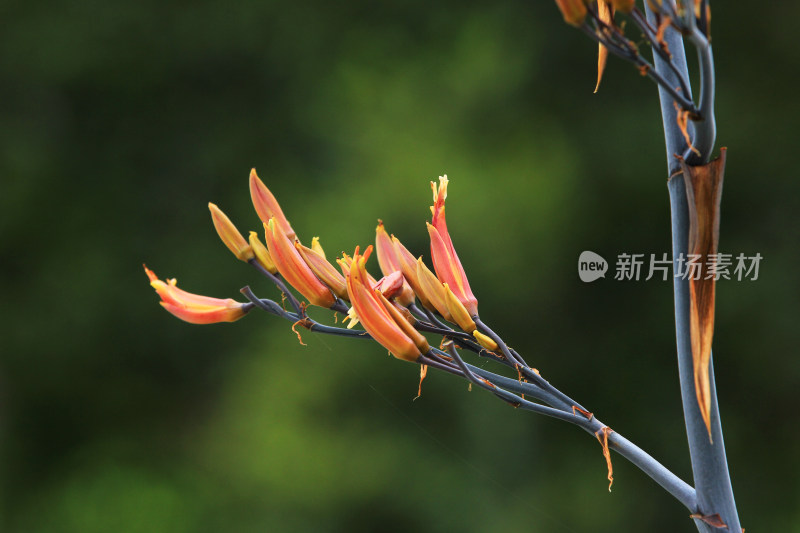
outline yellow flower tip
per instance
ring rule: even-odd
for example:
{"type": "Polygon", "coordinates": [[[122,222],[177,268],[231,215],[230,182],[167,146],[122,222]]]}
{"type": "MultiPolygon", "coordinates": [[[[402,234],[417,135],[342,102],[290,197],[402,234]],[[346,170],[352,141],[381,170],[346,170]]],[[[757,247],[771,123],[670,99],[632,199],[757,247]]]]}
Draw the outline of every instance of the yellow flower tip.
{"type": "Polygon", "coordinates": [[[228,217],[213,203],[209,202],[208,206],[211,213],[213,224],[221,240],[236,257],[243,261],[248,261],[254,257],[254,253],[251,247],[228,217]]]}
{"type": "Polygon", "coordinates": [[[473,333],[476,329],[476,325],[465,306],[458,299],[450,288],[446,282],[442,285],[445,289],[445,298],[446,306],[456,324],[458,324],[461,329],[467,333],[473,333]]]}
{"type": "Polygon", "coordinates": [[[499,348],[496,342],[492,339],[486,335],[476,330],[472,332],[473,336],[480,345],[484,348],[490,351],[495,351],[499,348]]]}
{"type": "Polygon", "coordinates": [[[256,260],[268,271],[273,274],[277,273],[277,269],[265,245],[259,240],[257,232],[253,231],[249,231],[249,243],[255,255],[256,260]]]}
{"type": "Polygon", "coordinates": [[[556,0],[556,4],[561,12],[565,22],[574,26],[580,26],[585,20],[587,13],[587,9],[585,4],[585,0],[556,0]]]}
{"type": "Polygon", "coordinates": [[[320,243],[320,240],[318,236],[312,237],[311,250],[312,250],[324,259],[326,259],[326,255],[320,243]]]}

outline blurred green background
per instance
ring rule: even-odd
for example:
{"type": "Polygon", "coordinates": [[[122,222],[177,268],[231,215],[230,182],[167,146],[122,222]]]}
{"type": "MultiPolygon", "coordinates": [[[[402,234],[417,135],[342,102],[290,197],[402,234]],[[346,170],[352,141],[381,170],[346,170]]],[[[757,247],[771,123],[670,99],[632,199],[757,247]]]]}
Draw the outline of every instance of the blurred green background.
{"type": "MultiPolygon", "coordinates": [[[[693,531],[687,512],[644,475],[614,455],[615,482],[610,495],[599,444],[574,427],[513,409],[449,376],[431,373],[417,401],[417,367],[387,357],[379,346],[307,334],[301,347],[286,323],[256,311],[238,323],[203,327],[182,323],[161,310],[142,270],[142,262],[188,291],[233,298],[246,283],[267,298],[277,292],[220,245],[205,204],[214,200],[243,230],[259,228],[247,188],[248,170],[256,167],[305,241],[318,234],[330,255],[371,242],[378,217],[416,253],[426,253],[429,181],[446,172],[451,180],[447,221],[481,306],[481,315],[551,381],[691,482],[675,362],[670,282],[579,282],[576,259],[587,248],[613,260],[621,252],[669,252],[669,219],[663,142],[655,86],[612,56],[601,91],[593,95],[596,46],[563,23],[553,2],[264,2],[68,1],[0,3],[0,229],[2,288],[0,530],[12,532],[198,532],[525,531],[532,532],[693,531]]],[[[798,6],[726,2],[714,9],[714,41],[718,72],[718,146],[729,146],[720,249],[763,255],[759,281],[718,284],[716,370],[729,460],[742,521],[749,531],[800,531],[800,430],[794,420],[800,374],[798,343],[800,192],[796,167],[800,50],[794,36],[798,6]]]]}

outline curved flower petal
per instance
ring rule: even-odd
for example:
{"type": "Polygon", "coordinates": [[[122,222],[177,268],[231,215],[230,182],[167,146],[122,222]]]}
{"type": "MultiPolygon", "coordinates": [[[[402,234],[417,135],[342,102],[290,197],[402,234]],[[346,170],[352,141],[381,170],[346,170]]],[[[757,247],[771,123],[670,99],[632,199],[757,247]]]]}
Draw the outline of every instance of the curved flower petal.
{"type": "Polygon", "coordinates": [[[329,288],[320,281],[295,248],[291,241],[275,218],[271,218],[266,226],[265,238],[268,250],[273,261],[279,272],[291,286],[297,290],[314,305],[329,308],[335,303],[335,297],[329,288]]]}
{"type": "Polygon", "coordinates": [[[257,214],[264,224],[268,223],[270,219],[275,218],[285,234],[293,242],[296,238],[296,234],[289,223],[275,197],[257,175],[253,167],[250,174],[249,183],[252,201],[257,214]]]}
{"type": "Polygon", "coordinates": [[[197,324],[206,324],[222,322],[232,322],[241,318],[252,308],[252,304],[241,303],[231,299],[220,299],[189,293],[178,288],[175,279],[170,279],[165,282],[159,279],[154,272],[143,266],[151,285],[162,299],[161,304],[165,309],[175,316],[187,322],[197,324]]]}

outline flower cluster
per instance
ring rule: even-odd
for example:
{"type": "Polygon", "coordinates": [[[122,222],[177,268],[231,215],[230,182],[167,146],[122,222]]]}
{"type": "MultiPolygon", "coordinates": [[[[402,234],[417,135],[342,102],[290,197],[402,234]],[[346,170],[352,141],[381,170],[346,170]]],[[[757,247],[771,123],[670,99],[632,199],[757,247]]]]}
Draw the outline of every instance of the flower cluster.
{"type": "Polygon", "coordinates": [[[427,225],[433,269],[428,268],[422,257],[415,257],[397,237],[388,233],[382,221],[377,222],[375,243],[329,261],[316,236],[307,247],[301,242],[273,195],[253,170],[249,179],[252,201],[264,228],[264,243],[253,230],[246,239],[229,218],[214,204],[209,204],[212,220],[221,240],[236,258],[248,263],[271,281],[282,292],[282,302],[257,297],[248,286],[240,290],[248,302],[194,295],[177,288],[176,280],[160,281],[150,269],[145,270],[165,309],[184,321],[200,324],[236,321],[255,308],[293,322],[292,329],[303,343],[296,326],[315,332],[377,341],[396,358],[420,364],[420,386],[429,367],[464,378],[477,387],[487,390],[510,405],[560,419],[576,425],[598,436],[604,431],[606,437],[601,443],[606,454],[616,437],[587,410],[551,385],[479,318],[478,305],[448,230],[445,215],[448,181],[446,175],[431,185],[433,192],[432,219],[427,225]],[[308,304],[346,314],[350,322],[346,328],[323,324],[311,318],[306,312],[308,304]],[[514,377],[503,376],[469,364],[462,359],[459,350],[465,350],[513,369],[514,377]],[[382,276],[377,280],[367,271],[367,262],[375,253],[382,276]],[[440,343],[430,343],[425,334],[440,336],[440,343]],[[289,287],[294,288],[306,301],[299,300],[289,287]],[[353,329],[359,323],[364,329],[353,329]]]}
{"type": "MultiPolygon", "coordinates": [[[[313,237],[310,248],[302,244],[274,196],[253,169],[250,174],[249,183],[253,205],[264,227],[264,243],[260,240],[257,232],[251,231],[247,240],[229,218],[212,202],[209,207],[214,226],[221,240],[238,259],[252,264],[275,282],[295,308],[292,317],[305,327],[313,323],[305,313],[305,305],[313,305],[337,311],[346,311],[351,320],[350,329],[358,322],[369,335],[400,360],[417,361],[431,350],[428,341],[418,328],[420,319],[445,331],[452,331],[450,322],[458,325],[462,335],[471,335],[470,341],[490,351],[499,349],[497,343],[477,328],[478,314],[477,302],[447,228],[445,214],[448,180],[444,175],[431,185],[433,192],[432,219],[428,226],[433,272],[420,257],[415,257],[397,238],[386,231],[382,221],[377,225],[375,244],[367,247],[362,254],[357,246],[352,256],[344,253],[335,260],[339,270],[329,261],[317,237],[313,237]],[[367,270],[367,261],[375,249],[382,277],[376,280],[367,270]],[[288,291],[284,282],[295,289],[308,303],[298,302],[288,291]]],[[[203,324],[236,321],[256,305],[263,307],[264,301],[260,299],[245,303],[196,295],[178,289],[175,280],[162,281],[144,267],[166,310],[186,322],[203,324]]]]}

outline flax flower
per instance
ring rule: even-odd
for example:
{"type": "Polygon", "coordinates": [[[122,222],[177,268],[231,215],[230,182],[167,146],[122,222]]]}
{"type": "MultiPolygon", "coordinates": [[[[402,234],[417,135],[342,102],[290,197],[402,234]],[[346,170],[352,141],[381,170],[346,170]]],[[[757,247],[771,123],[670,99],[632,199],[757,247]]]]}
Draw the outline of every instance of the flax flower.
{"type": "Polygon", "coordinates": [[[144,269],[150,280],[150,283],[162,300],[160,304],[169,312],[180,319],[193,324],[208,324],[222,322],[233,322],[241,318],[252,308],[252,304],[241,303],[231,299],[220,299],[189,293],[178,288],[176,284],[176,279],[169,279],[165,282],[159,279],[156,274],[145,266],[144,269]]]}

